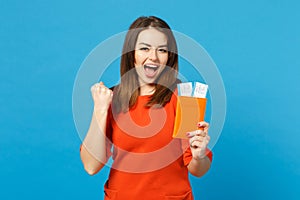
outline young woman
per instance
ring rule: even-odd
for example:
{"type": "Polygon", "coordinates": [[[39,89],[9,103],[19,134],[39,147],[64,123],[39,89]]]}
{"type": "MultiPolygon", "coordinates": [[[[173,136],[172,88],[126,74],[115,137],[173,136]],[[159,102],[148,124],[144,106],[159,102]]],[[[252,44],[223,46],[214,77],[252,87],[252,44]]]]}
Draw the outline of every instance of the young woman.
{"type": "Polygon", "coordinates": [[[188,140],[172,138],[176,108],[176,85],[180,82],[177,78],[178,64],[178,58],[176,41],[170,28],[167,23],[156,17],[139,17],[131,25],[125,39],[121,61],[121,79],[120,84],[110,89],[101,82],[92,86],[91,91],[94,102],[94,110],[89,130],[83,142],[80,153],[85,170],[91,175],[95,174],[101,170],[111,155],[113,160],[108,180],[104,187],[105,199],[122,200],[126,199],[131,200],[141,199],[146,200],[174,199],[187,200],[193,199],[188,173],[201,177],[209,170],[213,154],[206,148],[210,139],[208,132],[209,124],[203,121],[195,125],[195,131],[187,133],[188,140]],[[113,149],[111,154],[112,145],[113,149]]]}

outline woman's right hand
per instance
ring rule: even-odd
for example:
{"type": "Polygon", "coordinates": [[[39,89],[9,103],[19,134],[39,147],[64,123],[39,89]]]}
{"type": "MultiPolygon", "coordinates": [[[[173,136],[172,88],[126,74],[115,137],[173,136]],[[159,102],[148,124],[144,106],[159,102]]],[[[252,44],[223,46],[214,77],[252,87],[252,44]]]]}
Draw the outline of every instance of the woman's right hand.
{"type": "Polygon", "coordinates": [[[91,88],[91,91],[94,103],[94,110],[97,111],[107,111],[109,107],[112,100],[113,94],[112,90],[111,90],[104,85],[103,82],[102,82],[94,84],[91,88]]]}

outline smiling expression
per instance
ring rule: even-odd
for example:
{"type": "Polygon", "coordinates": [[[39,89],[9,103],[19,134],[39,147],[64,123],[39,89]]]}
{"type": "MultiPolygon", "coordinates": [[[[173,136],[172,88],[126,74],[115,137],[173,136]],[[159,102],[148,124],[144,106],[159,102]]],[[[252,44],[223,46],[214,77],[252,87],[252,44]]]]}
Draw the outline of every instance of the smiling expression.
{"type": "Polygon", "coordinates": [[[154,28],[149,27],[151,28],[144,30],[140,32],[136,42],[135,51],[135,66],[139,81],[140,85],[150,84],[154,83],[160,74],[164,69],[168,60],[168,55],[167,38],[165,34],[161,32],[154,28]]]}

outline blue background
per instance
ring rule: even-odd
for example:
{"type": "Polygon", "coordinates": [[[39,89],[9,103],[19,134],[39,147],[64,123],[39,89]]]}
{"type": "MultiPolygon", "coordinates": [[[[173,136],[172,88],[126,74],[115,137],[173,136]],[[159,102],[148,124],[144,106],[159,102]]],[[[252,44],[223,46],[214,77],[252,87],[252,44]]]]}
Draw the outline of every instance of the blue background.
{"type": "Polygon", "coordinates": [[[89,176],[84,172],[79,156],[79,146],[81,142],[74,125],[72,113],[72,90],[77,71],[84,59],[94,47],[107,38],[126,29],[135,18],[141,15],[156,15],[167,21],[173,29],[192,37],[206,49],[217,65],[223,78],[227,96],[227,115],[223,131],[214,149],[214,160],[211,170],[202,179],[191,178],[196,200],[201,199],[300,199],[300,149],[299,145],[300,135],[298,120],[300,93],[299,85],[300,69],[299,55],[300,49],[300,2],[295,0],[257,0],[241,1],[237,0],[219,1],[148,1],[144,3],[137,1],[80,1],[55,0],[49,1],[27,0],[29,1],[2,0],[0,4],[0,95],[0,135],[0,199],[103,199],[103,184],[107,177],[108,169],[106,168],[95,176],[89,176]]]}

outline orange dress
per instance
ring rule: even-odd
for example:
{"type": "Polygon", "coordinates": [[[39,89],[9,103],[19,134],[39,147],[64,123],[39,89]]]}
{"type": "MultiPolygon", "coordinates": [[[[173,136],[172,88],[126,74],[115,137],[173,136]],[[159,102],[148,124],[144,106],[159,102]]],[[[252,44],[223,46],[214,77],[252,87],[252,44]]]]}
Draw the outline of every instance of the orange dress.
{"type": "MultiPolygon", "coordinates": [[[[104,187],[105,200],[165,200],[169,199],[176,200],[193,200],[189,179],[187,166],[192,159],[192,155],[187,140],[177,139],[172,138],[176,107],[176,95],[173,94],[171,100],[162,108],[147,108],[144,106],[147,102],[150,96],[139,96],[135,107],[126,113],[121,113],[115,116],[109,114],[107,122],[107,136],[111,141],[113,145],[112,157],[113,161],[108,179],[104,187]]],[[[212,153],[208,150],[208,157],[212,160],[212,153]]]]}

